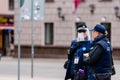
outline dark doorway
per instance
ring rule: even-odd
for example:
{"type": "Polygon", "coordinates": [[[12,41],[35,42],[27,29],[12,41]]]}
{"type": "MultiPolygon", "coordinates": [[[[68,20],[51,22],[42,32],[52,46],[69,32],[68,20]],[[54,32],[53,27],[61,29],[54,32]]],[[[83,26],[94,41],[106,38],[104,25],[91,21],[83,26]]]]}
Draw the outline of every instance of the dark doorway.
{"type": "Polygon", "coordinates": [[[3,29],[2,32],[2,38],[3,40],[2,41],[3,45],[2,43],[3,56],[10,55],[11,53],[11,44],[14,44],[14,30],[7,29],[3,29]]]}
{"type": "Polygon", "coordinates": [[[108,34],[109,35],[107,35],[111,43],[111,23],[109,22],[102,22],[101,24],[105,26],[107,30],[108,34]]]}

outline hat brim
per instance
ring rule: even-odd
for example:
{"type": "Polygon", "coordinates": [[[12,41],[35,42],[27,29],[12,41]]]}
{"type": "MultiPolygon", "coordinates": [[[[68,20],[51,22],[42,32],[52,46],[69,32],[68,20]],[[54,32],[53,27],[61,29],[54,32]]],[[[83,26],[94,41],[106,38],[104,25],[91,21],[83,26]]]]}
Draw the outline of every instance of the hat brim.
{"type": "Polygon", "coordinates": [[[87,30],[84,28],[78,28],[78,30],[76,31],[81,32],[85,32],[87,30]]]}

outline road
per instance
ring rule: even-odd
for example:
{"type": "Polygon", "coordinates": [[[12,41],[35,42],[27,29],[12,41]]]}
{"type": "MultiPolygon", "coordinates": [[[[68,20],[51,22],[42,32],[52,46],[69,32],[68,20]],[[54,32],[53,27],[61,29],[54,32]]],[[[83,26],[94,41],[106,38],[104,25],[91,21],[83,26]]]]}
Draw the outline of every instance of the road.
{"type": "MultiPolygon", "coordinates": [[[[64,80],[65,70],[63,67],[63,65],[66,60],[67,59],[34,59],[34,75],[32,79],[31,76],[31,59],[21,59],[20,64],[21,64],[20,67],[20,80],[64,80]]],[[[0,80],[18,80],[18,62],[17,58],[7,57],[5,57],[1,59],[0,64],[0,80]]],[[[112,80],[120,80],[120,60],[114,60],[115,64],[115,66],[117,74],[113,76],[112,75],[112,80]]]]}
{"type": "MultiPolygon", "coordinates": [[[[34,59],[34,74],[33,78],[31,78],[31,59],[21,59],[20,64],[21,64],[20,69],[20,80],[33,80],[33,79],[36,80],[64,80],[65,70],[64,68],[63,70],[63,64],[65,60],[66,59],[34,59]]],[[[8,58],[8,57],[6,58],[2,58],[1,62],[0,63],[0,80],[18,80],[18,60],[13,58],[8,58]]]]}

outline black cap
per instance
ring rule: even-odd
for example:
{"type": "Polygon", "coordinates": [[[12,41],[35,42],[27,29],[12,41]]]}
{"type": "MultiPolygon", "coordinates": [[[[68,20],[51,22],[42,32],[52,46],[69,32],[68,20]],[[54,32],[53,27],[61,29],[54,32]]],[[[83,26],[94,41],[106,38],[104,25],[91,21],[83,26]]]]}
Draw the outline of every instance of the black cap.
{"type": "Polygon", "coordinates": [[[77,28],[77,32],[85,32],[87,27],[86,24],[79,24],[77,28]]]}
{"type": "Polygon", "coordinates": [[[98,24],[94,27],[94,29],[92,30],[99,32],[103,34],[106,34],[106,29],[104,25],[98,24]]]}

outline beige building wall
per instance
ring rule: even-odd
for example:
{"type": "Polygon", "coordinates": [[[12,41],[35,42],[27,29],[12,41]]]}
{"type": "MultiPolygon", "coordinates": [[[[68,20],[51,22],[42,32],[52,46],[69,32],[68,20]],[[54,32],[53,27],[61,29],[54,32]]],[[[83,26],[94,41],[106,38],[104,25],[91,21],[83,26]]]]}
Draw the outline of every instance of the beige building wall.
{"type": "Polygon", "coordinates": [[[0,52],[3,56],[7,56],[12,54],[10,51],[10,45],[9,47],[10,43],[10,39],[11,37],[11,41],[13,44],[12,40],[13,42],[14,34],[12,33],[9,34],[12,36],[8,36],[8,30],[12,29],[11,30],[11,32],[14,32],[14,10],[9,10],[9,0],[0,0],[0,52]]]}
{"type": "MultiPolygon", "coordinates": [[[[114,0],[106,2],[99,2],[99,0],[85,0],[85,2],[81,3],[78,8],[75,14],[72,13],[72,6],[73,0],[56,0],[52,3],[45,3],[45,17],[43,21],[35,21],[34,24],[34,42],[35,46],[46,46],[44,41],[45,37],[44,30],[45,29],[44,24],[46,22],[53,22],[54,24],[54,42],[52,46],[64,46],[69,47],[71,40],[75,38],[75,28],[76,30],[75,23],[77,22],[76,19],[78,17],[80,17],[80,21],[83,22],[85,22],[90,29],[94,27],[97,24],[102,22],[102,17],[106,17],[106,21],[104,22],[110,22],[111,24],[111,41],[113,48],[115,48],[119,49],[120,47],[120,41],[119,37],[120,33],[120,19],[116,18],[114,12],[114,8],[115,6],[119,6],[120,8],[120,1],[118,0],[114,0]],[[62,8],[62,13],[65,17],[65,20],[63,21],[58,17],[58,13],[57,8],[60,7],[62,8]],[[90,7],[88,7],[92,4],[96,5],[95,6],[95,11],[93,15],[91,15],[90,11],[90,7]]],[[[21,21],[21,45],[25,45],[30,46],[31,44],[31,22],[30,20],[28,21],[21,21]]],[[[18,26],[18,0],[15,0],[15,45],[18,45],[18,32],[17,34],[18,26]]]]}
{"type": "MultiPolygon", "coordinates": [[[[58,19],[57,7],[62,6],[62,7],[66,6],[62,4],[61,1],[58,0],[57,2],[57,0],[53,3],[46,3],[45,6],[45,16],[44,21],[35,21],[34,24],[35,27],[33,28],[35,29],[34,32],[35,35],[34,36],[35,43],[33,44],[38,45],[42,45],[42,46],[46,45],[44,43],[44,23],[47,22],[53,22],[54,24],[54,42],[53,46],[69,46],[71,39],[74,38],[74,28],[76,28],[72,26],[74,26],[74,23],[71,23],[72,17],[70,21],[69,16],[71,13],[71,9],[72,9],[70,4],[71,2],[72,1],[68,1],[67,6],[68,4],[68,8],[66,8],[67,12],[69,11],[70,12],[66,14],[65,10],[63,8],[63,11],[66,16],[66,17],[65,21],[62,21],[59,17],[58,19]]],[[[22,29],[21,36],[22,34],[21,40],[21,44],[24,45],[31,45],[31,21],[27,20],[29,21],[22,21],[21,24],[21,31],[22,29]]],[[[15,13],[15,20],[16,30],[17,28],[18,30],[17,26],[18,24],[17,20],[18,22],[18,9],[17,5],[18,5],[16,2],[15,13]]],[[[17,35],[15,35],[16,36],[15,43],[15,44],[19,43],[17,42],[18,40],[17,35]]],[[[14,34],[17,34],[17,30],[16,31],[16,33],[14,34]]],[[[66,4],[66,1],[65,2],[66,4]]]]}
{"type": "Polygon", "coordinates": [[[11,15],[9,14],[13,15],[14,13],[14,11],[10,11],[9,8],[9,7],[8,3],[9,5],[8,1],[10,0],[0,0],[0,14],[7,14],[11,15]]]}
{"type": "MultiPolygon", "coordinates": [[[[118,28],[116,27],[120,24],[118,19],[115,17],[114,12],[114,7],[120,3],[119,0],[114,0],[111,2],[100,2],[97,0],[86,0],[86,2],[80,4],[75,14],[72,14],[72,0],[55,0],[55,2],[53,3],[45,3],[45,17],[44,21],[35,21],[35,31],[34,29],[35,35],[35,44],[44,45],[44,22],[54,22],[54,32],[55,30],[54,39],[54,45],[63,45],[63,44],[68,46],[71,40],[75,38],[75,26],[76,18],[79,17],[80,17],[81,21],[85,21],[89,28],[91,28],[97,24],[98,23],[102,22],[101,19],[102,17],[106,17],[106,21],[112,23],[111,29],[112,31],[112,43],[114,47],[119,47],[118,42],[117,35],[119,35],[120,33],[118,33],[119,31],[119,26],[118,28]],[[62,14],[66,15],[65,16],[65,21],[62,21],[59,17],[58,19],[57,12],[57,7],[60,7],[58,6],[62,7],[62,14]],[[90,13],[90,4],[95,4],[95,12],[92,16],[90,13]]],[[[20,34],[26,34],[20,38],[22,38],[21,43],[24,44],[28,45],[32,42],[30,42],[31,32],[31,22],[29,21],[22,21],[21,25],[22,33],[20,34]]],[[[15,14],[16,16],[15,21],[16,27],[17,25],[17,6],[16,4],[15,14]]],[[[16,28],[17,30],[17,27],[16,28]]],[[[17,42],[17,39],[16,40],[17,42]]]]}

